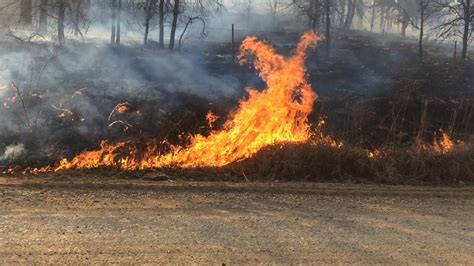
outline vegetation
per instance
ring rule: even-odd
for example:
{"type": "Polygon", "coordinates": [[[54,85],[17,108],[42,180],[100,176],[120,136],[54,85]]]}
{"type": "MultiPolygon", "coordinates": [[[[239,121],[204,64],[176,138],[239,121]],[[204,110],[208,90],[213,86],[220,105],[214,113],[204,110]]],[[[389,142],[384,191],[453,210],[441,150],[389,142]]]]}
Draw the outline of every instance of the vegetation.
{"type": "MultiPolygon", "coordinates": [[[[220,168],[206,169],[164,169],[164,173],[172,175],[176,172],[191,178],[221,178],[233,180],[297,180],[367,182],[398,184],[428,184],[449,185],[472,184],[474,180],[473,124],[474,96],[472,88],[474,64],[470,56],[474,18],[473,1],[415,0],[310,0],[232,1],[210,0],[112,0],[108,1],[64,0],[18,1],[0,0],[0,59],[0,100],[3,104],[0,113],[0,168],[5,171],[54,165],[62,158],[72,158],[83,150],[96,150],[102,139],[112,143],[124,141],[138,151],[146,150],[151,138],[159,152],[169,152],[172,145],[186,146],[190,143],[189,136],[198,134],[206,136],[224,127],[225,121],[234,114],[240,99],[248,97],[243,88],[249,86],[264,90],[265,75],[258,77],[253,69],[235,64],[237,47],[246,35],[255,35],[275,46],[276,54],[290,55],[302,33],[310,29],[324,36],[318,50],[309,55],[306,66],[309,82],[318,96],[309,121],[321,138],[328,136],[341,146],[318,143],[280,144],[263,149],[255,156],[220,168]],[[452,139],[453,147],[449,152],[438,152],[434,141],[440,141],[445,135],[452,139]]],[[[117,161],[132,153],[129,147],[119,151],[117,161]]]]}

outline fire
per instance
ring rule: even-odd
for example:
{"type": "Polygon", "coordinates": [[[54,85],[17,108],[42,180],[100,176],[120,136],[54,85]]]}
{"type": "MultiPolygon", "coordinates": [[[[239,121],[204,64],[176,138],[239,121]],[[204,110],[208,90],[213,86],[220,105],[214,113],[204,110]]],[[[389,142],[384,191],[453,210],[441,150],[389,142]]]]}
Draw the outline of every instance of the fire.
{"type": "Polygon", "coordinates": [[[209,111],[206,116],[206,119],[208,123],[209,128],[212,129],[214,124],[219,118],[219,117],[215,115],[210,111],[209,111]]]}
{"type": "MultiPolygon", "coordinates": [[[[55,170],[76,169],[88,169],[102,167],[113,167],[128,170],[169,167],[174,166],[186,168],[199,167],[220,167],[250,157],[266,146],[277,143],[294,142],[304,142],[309,140],[310,136],[308,117],[311,113],[317,96],[306,79],[306,71],[304,65],[307,50],[315,46],[322,38],[310,32],[303,35],[293,55],[287,58],[276,53],[272,46],[254,37],[248,37],[242,42],[240,57],[241,63],[245,63],[247,55],[254,54],[254,67],[259,72],[262,79],[267,85],[266,89],[260,92],[252,88],[247,88],[248,98],[241,101],[239,106],[225,123],[221,130],[213,131],[209,136],[197,135],[190,137],[190,144],[186,147],[177,147],[171,146],[171,152],[160,156],[160,147],[154,142],[149,142],[145,150],[140,150],[132,143],[128,141],[112,145],[102,141],[100,150],[83,152],[71,160],[63,159],[55,170]]],[[[126,112],[129,106],[127,102],[113,109],[116,113],[126,112]]],[[[211,112],[207,117],[210,125],[217,119],[211,112]]],[[[51,170],[46,168],[42,170],[51,170]]]]}
{"type": "Polygon", "coordinates": [[[128,102],[124,102],[126,103],[121,103],[116,106],[114,110],[116,110],[116,112],[122,114],[128,112],[130,108],[130,106],[128,102]]]}
{"type": "Polygon", "coordinates": [[[130,105],[128,102],[125,102],[117,104],[109,115],[108,119],[109,123],[112,123],[112,118],[116,113],[119,114],[123,114],[127,113],[130,109],[130,105]]]}
{"type": "Polygon", "coordinates": [[[382,152],[379,150],[376,149],[372,151],[368,150],[367,153],[367,157],[371,159],[374,159],[379,158],[383,156],[383,152],[382,152]]]}
{"type": "Polygon", "coordinates": [[[437,140],[435,137],[433,144],[433,149],[435,153],[441,154],[445,154],[451,152],[454,148],[454,143],[451,139],[449,135],[441,129],[440,128],[440,132],[442,133],[442,138],[441,140],[437,140]]]}
{"type": "Polygon", "coordinates": [[[441,134],[442,135],[440,139],[434,138],[432,144],[427,144],[423,142],[417,142],[418,148],[421,151],[428,151],[433,153],[442,155],[445,154],[451,153],[457,146],[462,146],[463,142],[459,140],[455,141],[452,140],[448,133],[446,133],[443,129],[439,129],[439,130],[441,134]]]}

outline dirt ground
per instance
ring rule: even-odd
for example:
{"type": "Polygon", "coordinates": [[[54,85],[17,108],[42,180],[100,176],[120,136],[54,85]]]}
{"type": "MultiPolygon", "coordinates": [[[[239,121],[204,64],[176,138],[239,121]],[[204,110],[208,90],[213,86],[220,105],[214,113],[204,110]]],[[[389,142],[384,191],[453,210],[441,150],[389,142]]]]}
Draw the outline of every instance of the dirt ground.
{"type": "Polygon", "coordinates": [[[0,260],[2,264],[35,262],[64,264],[79,263],[223,263],[392,263],[472,263],[474,259],[474,188],[391,187],[383,186],[294,183],[209,183],[117,179],[96,177],[87,178],[55,177],[28,178],[0,177],[0,260]]]}

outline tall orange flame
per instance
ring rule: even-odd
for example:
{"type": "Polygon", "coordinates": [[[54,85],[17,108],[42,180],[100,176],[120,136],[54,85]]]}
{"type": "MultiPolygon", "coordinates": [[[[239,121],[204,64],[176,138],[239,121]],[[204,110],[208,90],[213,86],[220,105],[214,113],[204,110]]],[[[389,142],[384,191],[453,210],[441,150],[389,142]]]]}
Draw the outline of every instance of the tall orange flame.
{"type": "Polygon", "coordinates": [[[277,54],[272,46],[253,37],[246,38],[241,45],[240,60],[244,63],[246,55],[255,54],[254,68],[260,72],[260,76],[267,85],[267,89],[261,92],[248,87],[248,99],[241,101],[239,107],[232,115],[220,131],[214,131],[209,136],[197,135],[192,137],[188,147],[172,147],[172,152],[160,156],[156,144],[151,143],[143,155],[137,155],[137,151],[127,142],[112,145],[102,142],[100,150],[81,153],[70,161],[64,159],[55,170],[76,169],[88,169],[102,167],[116,167],[127,170],[131,170],[175,166],[186,168],[223,166],[239,160],[251,157],[262,148],[272,144],[286,142],[303,142],[308,140],[310,136],[309,131],[308,117],[312,111],[314,102],[318,97],[307,82],[304,62],[307,50],[315,45],[322,38],[309,31],[303,35],[293,55],[287,58],[277,54]],[[128,150],[124,156],[120,153],[124,148],[128,150]]]}

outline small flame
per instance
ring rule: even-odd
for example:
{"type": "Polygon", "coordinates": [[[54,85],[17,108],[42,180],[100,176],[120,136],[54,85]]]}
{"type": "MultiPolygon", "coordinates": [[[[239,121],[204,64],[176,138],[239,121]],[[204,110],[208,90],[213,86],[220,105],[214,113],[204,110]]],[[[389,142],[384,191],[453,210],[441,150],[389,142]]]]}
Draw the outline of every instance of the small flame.
{"type": "Polygon", "coordinates": [[[383,156],[383,152],[379,150],[376,149],[371,151],[369,149],[367,152],[367,157],[371,159],[374,159],[379,158],[383,156]]]}
{"type": "Polygon", "coordinates": [[[442,138],[441,140],[437,140],[436,137],[433,142],[433,148],[435,152],[435,153],[442,154],[446,154],[450,152],[454,149],[454,144],[450,137],[444,130],[440,129],[440,131],[442,134],[442,138]]]}
{"type": "Polygon", "coordinates": [[[219,117],[213,114],[212,111],[209,111],[206,116],[206,119],[208,123],[209,128],[212,129],[213,129],[213,126],[215,122],[219,119],[219,117]]]}
{"type": "Polygon", "coordinates": [[[118,104],[115,108],[116,112],[120,114],[123,114],[129,111],[130,107],[130,104],[127,102],[122,103],[118,104]]]}
{"type": "Polygon", "coordinates": [[[71,118],[71,120],[74,116],[74,113],[69,109],[57,107],[55,105],[51,105],[55,110],[59,111],[58,118],[71,118]]]}
{"type": "Polygon", "coordinates": [[[439,130],[441,134],[441,139],[434,138],[433,142],[431,145],[420,141],[417,142],[418,148],[420,150],[428,151],[432,152],[436,154],[446,154],[450,153],[455,149],[457,145],[461,145],[464,143],[463,142],[459,140],[457,141],[453,141],[449,135],[449,134],[444,131],[443,129],[439,129],[439,130]]]}
{"type": "Polygon", "coordinates": [[[12,105],[16,103],[19,97],[18,98],[18,93],[14,93],[16,94],[14,96],[5,98],[4,102],[3,103],[3,107],[6,109],[10,109],[12,105]]]}

